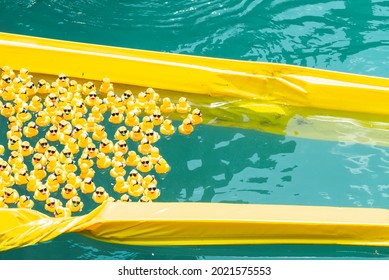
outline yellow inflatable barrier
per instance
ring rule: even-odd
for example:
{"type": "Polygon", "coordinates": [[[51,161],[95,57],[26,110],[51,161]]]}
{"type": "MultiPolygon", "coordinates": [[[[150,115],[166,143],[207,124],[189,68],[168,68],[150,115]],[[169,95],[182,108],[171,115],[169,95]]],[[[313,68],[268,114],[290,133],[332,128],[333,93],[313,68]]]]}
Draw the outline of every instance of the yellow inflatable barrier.
{"type": "Polygon", "coordinates": [[[49,240],[61,234],[68,232],[77,232],[92,238],[105,242],[137,245],[212,245],[235,244],[333,244],[354,245],[389,246],[389,210],[379,209],[298,206],[266,205],[251,205],[212,203],[123,203],[107,202],[85,216],[69,218],[50,218],[34,210],[0,209],[0,217],[2,221],[8,221],[0,224],[0,251],[8,250],[17,247],[30,245],[49,240]]]}
{"type": "MultiPolygon", "coordinates": [[[[192,94],[191,100],[199,104],[209,104],[206,114],[208,118],[205,123],[262,129],[278,133],[288,133],[293,114],[288,111],[305,112],[312,110],[325,110],[336,115],[357,116],[369,115],[361,121],[362,126],[372,128],[376,126],[382,134],[386,135],[386,123],[373,123],[369,120],[388,118],[389,83],[387,79],[333,72],[279,64],[236,61],[135,50],[62,41],[0,33],[0,65],[8,65],[14,69],[28,68],[30,72],[45,75],[57,75],[62,72],[73,78],[100,80],[107,74],[113,83],[155,88],[168,91],[192,94]],[[242,121],[242,114],[249,118],[250,122],[242,121]],[[275,123],[279,122],[280,126],[270,125],[264,121],[275,123]]],[[[299,206],[192,203],[119,203],[107,202],[87,215],[69,218],[51,218],[33,210],[11,209],[0,209],[0,251],[33,244],[51,239],[66,232],[77,232],[99,240],[117,243],[143,245],[200,245],[223,244],[338,244],[389,246],[389,210],[375,209],[299,206]]]]}

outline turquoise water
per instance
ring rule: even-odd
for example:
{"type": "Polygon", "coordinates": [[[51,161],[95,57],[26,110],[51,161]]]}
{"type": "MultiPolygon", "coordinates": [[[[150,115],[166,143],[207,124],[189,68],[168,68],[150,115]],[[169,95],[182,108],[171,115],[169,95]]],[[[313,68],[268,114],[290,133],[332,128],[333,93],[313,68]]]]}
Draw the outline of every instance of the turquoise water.
{"type": "MultiPolygon", "coordinates": [[[[0,19],[0,31],[101,44],[179,53],[247,60],[277,62],[364,74],[388,77],[389,33],[389,1],[327,1],[101,1],[0,1],[3,13],[0,19]]],[[[190,137],[180,136],[160,140],[158,146],[166,159],[173,165],[172,171],[158,180],[162,193],[159,201],[189,201],[312,205],[389,208],[388,148],[361,144],[304,139],[270,134],[257,131],[201,125],[190,137]]],[[[144,247],[107,244],[91,240],[75,234],[67,234],[47,243],[0,253],[0,259],[220,259],[253,258],[387,258],[389,249],[383,248],[344,246],[294,246],[290,245],[183,247],[144,247]]],[[[102,183],[103,178],[99,176],[96,181],[102,183]]]]}

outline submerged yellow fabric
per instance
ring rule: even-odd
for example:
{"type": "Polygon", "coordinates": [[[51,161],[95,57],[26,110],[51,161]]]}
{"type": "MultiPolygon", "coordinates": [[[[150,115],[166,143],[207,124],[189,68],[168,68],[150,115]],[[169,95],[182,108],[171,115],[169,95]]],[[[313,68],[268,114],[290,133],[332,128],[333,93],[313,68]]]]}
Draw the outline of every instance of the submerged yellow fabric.
{"type": "Polygon", "coordinates": [[[205,245],[238,244],[339,244],[389,246],[389,210],[378,209],[269,205],[250,205],[211,203],[123,203],[107,202],[88,214],[83,216],[57,219],[48,217],[34,210],[6,209],[0,209],[0,220],[3,221],[0,230],[0,251],[2,251],[46,241],[66,232],[77,232],[98,240],[114,243],[137,245],[205,245]]]}

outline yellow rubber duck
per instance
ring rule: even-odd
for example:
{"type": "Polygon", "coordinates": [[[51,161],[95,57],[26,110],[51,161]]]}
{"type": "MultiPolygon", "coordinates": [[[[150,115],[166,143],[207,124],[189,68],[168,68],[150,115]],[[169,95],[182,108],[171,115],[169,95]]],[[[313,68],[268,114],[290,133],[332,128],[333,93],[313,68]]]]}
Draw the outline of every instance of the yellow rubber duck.
{"type": "Polygon", "coordinates": [[[159,94],[152,88],[147,88],[145,92],[146,94],[146,99],[148,100],[152,100],[156,102],[158,102],[160,98],[159,94]]]}
{"type": "Polygon", "coordinates": [[[67,173],[62,166],[60,167],[58,167],[55,169],[53,174],[54,174],[56,178],[58,183],[61,184],[65,183],[67,180],[67,173]]]}
{"type": "Polygon", "coordinates": [[[92,196],[92,198],[96,203],[100,204],[102,203],[110,197],[103,187],[98,187],[95,191],[92,196]]]}
{"type": "Polygon", "coordinates": [[[62,73],[60,73],[56,81],[60,87],[66,87],[66,89],[69,85],[69,80],[70,82],[69,78],[67,78],[66,74],[62,73]]]}
{"type": "Polygon", "coordinates": [[[100,111],[99,107],[95,105],[95,106],[92,107],[91,112],[89,115],[89,117],[93,117],[96,123],[99,123],[103,121],[104,120],[104,116],[103,115],[100,111]]]}
{"type": "Polygon", "coordinates": [[[3,196],[0,196],[0,209],[3,208],[8,208],[8,206],[5,202],[5,200],[3,196]]]}
{"type": "Polygon", "coordinates": [[[145,132],[149,129],[153,129],[154,127],[152,120],[153,119],[149,116],[144,116],[141,123],[139,124],[141,125],[139,125],[142,131],[145,132]]]}
{"type": "Polygon", "coordinates": [[[45,167],[41,164],[37,164],[35,165],[34,166],[34,171],[33,169],[30,173],[30,176],[34,176],[35,177],[39,180],[42,181],[47,175],[46,170],[45,172],[45,167]]]}
{"type": "Polygon", "coordinates": [[[137,125],[133,127],[130,133],[130,138],[135,142],[141,141],[144,137],[144,133],[141,130],[140,126],[137,125]]]}
{"type": "Polygon", "coordinates": [[[80,188],[82,183],[82,179],[74,173],[72,172],[71,172],[67,174],[67,183],[70,184],[76,189],[80,188]]]}
{"type": "Polygon", "coordinates": [[[77,171],[78,169],[78,168],[73,159],[71,158],[67,158],[65,161],[64,166],[65,164],[65,169],[66,173],[73,173],[77,171]]]}
{"type": "Polygon", "coordinates": [[[55,93],[51,93],[45,98],[44,103],[44,105],[47,107],[52,106],[53,103],[55,107],[56,106],[58,98],[57,94],[55,93]]]}
{"type": "Polygon", "coordinates": [[[140,109],[140,110],[144,110],[147,106],[148,105],[148,101],[146,99],[146,93],[144,92],[140,92],[138,95],[138,96],[135,102],[136,107],[140,109]]]}
{"type": "Polygon", "coordinates": [[[0,156],[4,155],[5,147],[2,145],[0,145],[0,156]]]}
{"type": "Polygon", "coordinates": [[[130,134],[128,130],[125,126],[120,126],[122,127],[119,127],[116,131],[114,135],[114,138],[117,140],[124,140],[124,141],[128,139],[130,136],[130,134]]]}
{"type": "Polygon", "coordinates": [[[139,182],[142,182],[143,178],[143,177],[136,169],[132,169],[129,174],[128,179],[127,177],[127,182],[129,183],[132,181],[130,180],[135,180],[139,182]]]}
{"type": "Polygon", "coordinates": [[[49,198],[50,194],[50,192],[45,185],[42,185],[38,186],[34,193],[34,198],[35,200],[44,201],[49,198]]]}
{"type": "Polygon", "coordinates": [[[50,117],[50,121],[51,121],[53,116],[56,116],[57,108],[56,103],[52,102],[48,103],[50,104],[45,105],[45,109],[42,111],[46,112],[46,114],[50,117]]]}
{"type": "Polygon", "coordinates": [[[96,105],[97,104],[97,100],[100,99],[97,95],[97,93],[93,91],[91,91],[85,99],[85,104],[90,107],[92,107],[96,105]]]}
{"type": "Polygon", "coordinates": [[[87,153],[83,153],[78,160],[78,165],[81,166],[81,165],[86,164],[88,167],[89,168],[93,166],[94,164],[93,160],[90,157],[87,153]]]}
{"type": "Polygon", "coordinates": [[[143,203],[150,203],[153,201],[147,196],[143,195],[139,200],[138,202],[143,203]]]}
{"type": "Polygon", "coordinates": [[[118,201],[119,202],[131,202],[130,196],[127,194],[123,194],[118,201]]]}
{"type": "Polygon", "coordinates": [[[14,185],[15,183],[14,177],[12,176],[12,172],[7,171],[3,171],[1,175],[0,186],[1,187],[10,187],[14,185]]]}
{"type": "Polygon", "coordinates": [[[165,119],[160,128],[160,133],[166,135],[170,135],[174,134],[175,130],[174,126],[173,125],[171,120],[167,119],[166,121],[165,119]]]}
{"type": "Polygon", "coordinates": [[[110,79],[106,77],[102,79],[102,83],[99,89],[100,92],[104,94],[106,94],[110,91],[114,91],[114,89],[113,85],[110,81],[110,79]]]}
{"type": "Polygon", "coordinates": [[[93,193],[95,191],[96,187],[94,183],[92,178],[90,177],[86,177],[82,183],[81,185],[81,189],[82,193],[86,194],[89,193],[93,193]]]}
{"type": "Polygon", "coordinates": [[[91,178],[93,178],[95,173],[94,169],[90,168],[87,164],[81,164],[83,165],[79,165],[80,169],[80,173],[79,177],[82,179],[91,178]]]}
{"type": "Polygon", "coordinates": [[[93,133],[94,132],[96,127],[96,123],[93,117],[89,116],[87,119],[87,122],[85,126],[85,130],[90,133],[93,133]]]}
{"type": "Polygon", "coordinates": [[[25,85],[25,88],[28,96],[34,96],[37,92],[37,90],[33,82],[31,80],[29,83],[28,81],[25,85]]]}
{"type": "Polygon", "coordinates": [[[57,176],[56,178],[55,174],[50,174],[47,178],[47,180],[45,184],[43,185],[47,188],[50,193],[57,192],[60,186],[59,182],[57,180],[57,176]]]}
{"type": "Polygon", "coordinates": [[[116,161],[112,169],[110,171],[110,175],[115,178],[119,176],[125,176],[126,172],[126,170],[124,168],[125,166],[126,165],[121,162],[116,161]]]}
{"type": "Polygon", "coordinates": [[[37,84],[37,93],[42,94],[44,94],[45,95],[50,93],[51,88],[50,84],[43,79],[40,79],[37,84]]]}
{"type": "Polygon", "coordinates": [[[89,143],[84,151],[84,153],[86,153],[89,157],[89,158],[93,159],[91,158],[96,158],[98,153],[99,152],[94,143],[90,143],[90,145],[89,143]]]}
{"type": "Polygon", "coordinates": [[[170,98],[167,97],[163,98],[163,99],[162,103],[160,107],[161,112],[168,114],[174,112],[176,108],[176,106],[171,102],[170,98]]]}
{"type": "Polygon", "coordinates": [[[15,136],[19,138],[22,138],[23,134],[22,133],[22,129],[18,126],[14,126],[8,131],[7,131],[6,135],[9,140],[12,136],[15,136]]]}
{"type": "Polygon", "coordinates": [[[58,128],[57,127],[53,125],[54,126],[51,126],[47,132],[46,131],[45,138],[48,140],[52,142],[60,141],[59,140],[58,128]]]}
{"type": "Polygon", "coordinates": [[[145,173],[150,171],[153,167],[153,165],[149,159],[148,157],[142,157],[136,168],[140,171],[145,173]]]}
{"type": "Polygon", "coordinates": [[[123,176],[119,176],[115,178],[116,182],[113,188],[114,191],[118,193],[126,193],[128,190],[128,184],[125,180],[123,176]]]}
{"type": "Polygon", "coordinates": [[[51,123],[51,119],[49,115],[48,115],[46,111],[39,111],[36,115],[36,121],[35,119],[36,124],[40,127],[44,127],[50,124],[51,123]]]}
{"type": "Polygon", "coordinates": [[[20,92],[23,87],[23,83],[21,79],[17,77],[16,76],[13,80],[12,78],[12,83],[11,87],[13,88],[14,92],[19,93],[20,93],[20,92]]]}
{"type": "Polygon", "coordinates": [[[126,103],[126,107],[125,111],[127,114],[131,112],[135,113],[137,116],[141,114],[142,110],[137,107],[135,101],[129,100],[126,103]]]}
{"type": "Polygon", "coordinates": [[[150,142],[147,138],[143,138],[138,146],[138,152],[144,155],[146,155],[150,153],[152,146],[150,143],[150,142]]]}
{"type": "Polygon", "coordinates": [[[46,139],[44,138],[40,138],[42,139],[39,139],[35,147],[35,152],[44,154],[48,149],[49,147],[49,145],[46,139]]]}
{"type": "Polygon", "coordinates": [[[35,122],[29,122],[27,126],[23,128],[23,133],[26,137],[31,138],[37,136],[39,132],[38,129],[38,127],[35,122]]]}
{"type": "Polygon", "coordinates": [[[153,129],[149,129],[145,131],[145,135],[148,140],[149,140],[150,144],[153,144],[157,142],[160,138],[160,137],[159,133],[153,130],[153,129]]]}
{"type": "Polygon", "coordinates": [[[151,101],[148,101],[147,105],[144,111],[145,111],[145,113],[149,115],[153,115],[153,112],[157,110],[159,110],[159,109],[155,101],[153,100],[149,100],[151,101]]]}
{"type": "Polygon", "coordinates": [[[143,188],[139,182],[135,180],[130,180],[128,190],[129,195],[133,197],[137,197],[143,194],[144,193],[144,189],[143,188]]]}
{"type": "Polygon", "coordinates": [[[166,173],[170,171],[170,166],[164,158],[160,158],[154,166],[157,173],[161,174],[166,173]]]}
{"type": "Polygon", "coordinates": [[[128,89],[129,90],[124,91],[124,92],[121,97],[125,102],[131,100],[131,101],[135,101],[135,97],[132,92],[132,91],[128,89]]]}
{"type": "Polygon", "coordinates": [[[74,94],[74,93],[79,92],[79,94],[82,90],[82,86],[81,85],[77,83],[78,82],[74,80],[70,80],[69,84],[68,91],[74,94]]]}
{"type": "Polygon", "coordinates": [[[11,86],[8,86],[4,88],[0,93],[0,95],[4,101],[11,101],[15,100],[16,96],[16,94],[11,86]]]}
{"type": "Polygon", "coordinates": [[[120,152],[124,154],[126,154],[128,150],[128,147],[126,141],[122,140],[118,141],[114,146],[115,153],[116,152],[120,152]]]}
{"type": "Polygon", "coordinates": [[[186,118],[182,121],[184,122],[178,127],[178,131],[183,134],[188,135],[192,133],[194,129],[192,123],[190,119],[186,118]]]}
{"type": "Polygon", "coordinates": [[[12,104],[8,102],[6,103],[1,107],[1,112],[0,110],[1,115],[7,118],[8,118],[15,114],[15,110],[12,105],[12,104]]]}
{"type": "Polygon", "coordinates": [[[51,173],[54,172],[55,169],[60,167],[61,166],[56,156],[50,156],[48,157],[47,158],[47,163],[46,168],[47,172],[51,173]]]}
{"type": "Polygon", "coordinates": [[[70,122],[67,121],[63,119],[58,123],[58,128],[60,133],[64,133],[69,134],[72,132],[72,127],[70,123],[70,122]]]}
{"type": "Polygon", "coordinates": [[[67,184],[62,188],[61,193],[62,197],[67,200],[69,200],[75,196],[79,195],[78,194],[78,193],[74,186],[70,184],[67,184]]]}
{"type": "Polygon", "coordinates": [[[32,112],[38,112],[42,110],[43,108],[43,104],[41,102],[41,98],[38,96],[33,96],[28,106],[28,110],[32,112]]]}
{"type": "Polygon", "coordinates": [[[70,102],[70,106],[74,107],[73,108],[74,111],[76,109],[74,109],[77,103],[79,102],[83,102],[83,97],[81,93],[77,92],[75,92],[74,94],[73,92],[73,96],[70,102]]]}
{"type": "Polygon", "coordinates": [[[97,159],[96,164],[99,169],[105,169],[111,166],[111,159],[103,153],[101,152],[97,154],[97,159]]]}
{"type": "Polygon", "coordinates": [[[137,166],[137,165],[140,161],[140,156],[135,153],[137,152],[133,151],[129,151],[128,154],[128,156],[126,160],[126,165],[129,166],[137,166]]]}
{"type": "Polygon", "coordinates": [[[109,91],[107,94],[106,98],[104,98],[103,102],[108,106],[106,107],[110,108],[114,105],[115,101],[115,100],[117,96],[113,91],[109,91]]]}
{"type": "Polygon", "coordinates": [[[142,187],[145,189],[147,189],[150,184],[154,184],[156,187],[157,183],[157,180],[156,180],[154,175],[150,175],[150,174],[146,176],[142,179],[141,183],[142,181],[142,187]]]}
{"type": "Polygon", "coordinates": [[[60,163],[64,164],[68,158],[74,159],[72,158],[74,158],[74,156],[69,148],[65,146],[63,150],[59,153],[58,159],[60,163]]]}
{"type": "Polygon", "coordinates": [[[126,114],[125,123],[126,126],[134,126],[139,125],[139,119],[135,112],[133,111],[131,111],[126,114]]]}
{"type": "Polygon", "coordinates": [[[20,108],[16,115],[17,118],[24,123],[30,120],[32,117],[31,113],[29,113],[27,109],[23,107],[24,108],[20,108]]]}
{"type": "Polygon", "coordinates": [[[28,108],[28,103],[30,98],[27,91],[25,87],[22,87],[19,91],[18,90],[19,94],[15,96],[14,103],[14,108],[20,108],[21,106],[25,107],[24,106],[28,108]]]}
{"type": "Polygon", "coordinates": [[[75,113],[82,113],[82,115],[86,115],[88,111],[87,112],[87,107],[85,105],[83,101],[77,101],[74,107],[75,113]]]}
{"type": "Polygon", "coordinates": [[[92,139],[90,138],[88,133],[85,131],[79,136],[78,141],[78,146],[81,148],[85,148],[90,144],[92,143],[92,139]]]}
{"type": "MultiPolygon", "coordinates": [[[[83,116],[85,115],[80,112],[76,112],[72,121],[73,128],[74,127],[79,127],[80,125],[83,129],[86,127],[87,121],[83,116]]],[[[77,138],[74,134],[73,137],[77,138]]]]}
{"type": "Polygon", "coordinates": [[[19,76],[20,80],[21,78],[24,84],[25,84],[30,81],[31,81],[32,77],[33,76],[29,75],[29,71],[27,69],[23,68],[21,68],[19,72],[18,78],[19,76]]]}
{"type": "Polygon", "coordinates": [[[44,155],[46,158],[47,159],[52,156],[54,156],[56,160],[57,160],[57,159],[59,155],[59,154],[55,146],[49,146],[47,150],[44,155]]]}
{"type": "Polygon", "coordinates": [[[124,166],[125,164],[124,154],[122,152],[118,151],[117,151],[112,158],[111,163],[111,164],[114,168],[116,162],[119,162],[123,164],[124,166]]]}
{"type": "Polygon", "coordinates": [[[12,173],[16,174],[21,169],[27,169],[27,165],[25,164],[23,159],[19,158],[16,158],[13,165],[12,166],[12,173]]]}
{"type": "Polygon", "coordinates": [[[34,205],[34,201],[30,199],[30,197],[26,195],[21,195],[23,196],[20,196],[18,204],[17,202],[17,207],[20,208],[32,209],[34,205]]]}
{"type": "Polygon", "coordinates": [[[47,161],[44,155],[45,154],[39,153],[35,153],[33,156],[31,161],[33,166],[35,166],[37,164],[42,164],[44,167],[47,163],[47,161]]]}
{"type": "Polygon", "coordinates": [[[99,151],[104,153],[105,154],[109,154],[114,152],[114,146],[112,141],[106,138],[101,140],[99,148],[99,151]]]}
{"type": "Polygon", "coordinates": [[[68,104],[63,107],[64,116],[64,120],[69,121],[70,121],[74,118],[74,114],[75,114],[72,107],[68,104]]]}
{"type": "Polygon", "coordinates": [[[150,150],[150,154],[148,156],[153,165],[155,165],[157,162],[161,157],[159,150],[160,149],[156,147],[152,147],[150,150]]]}
{"type": "Polygon", "coordinates": [[[23,123],[19,120],[15,117],[17,116],[11,116],[8,118],[7,125],[8,123],[8,128],[10,129],[14,126],[20,127],[19,128],[23,126],[23,123]]]}
{"type": "Polygon", "coordinates": [[[83,125],[80,124],[76,124],[73,129],[72,133],[72,137],[73,137],[78,140],[82,134],[83,134],[87,133],[86,129],[85,131],[83,125]]]}
{"type": "Polygon", "coordinates": [[[105,131],[105,127],[102,125],[96,125],[94,131],[92,135],[92,139],[97,141],[101,141],[106,138],[107,138],[107,133],[105,131]]]}
{"type": "Polygon", "coordinates": [[[31,192],[35,192],[35,191],[38,187],[42,185],[42,182],[33,175],[29,175],[28,178],[27,186],[26,187],[27,191],[31,192]]]}
{"type": "Polygon", "coordinates": [[[11,151],[10,155],[7,162],[2,159],[0,159],[0,161],[2,164],[0,166],[0,170],[3,171],[5,170],[11,172],[11,168],[10,165],[14,165],[15,164],[17,159],[20,158],[22,162],[23,160],[24,162],[24,157],[17,151],[11,151]],[[5,164],[6,166],[3,165],[5,164]]]}
{"type": "Polygon", "coordinates": [[[184,97],[180,97],[176,106],[176,111],[181,114],[188,113],[191,111],[191,107],[188,103],[186,98],[184,97]]]}
{"type": "Polygon", "coordinates": [[[84,204],[79,196],[74,196],[66,203],[66,207],[71,210],[70,211],[74,213],[77,212],[81,212],[84,206],[84,204]]]}
{"type": "Polygon", "coordinates": [[[191,121],[193,125],[197,125],[202,123],[203,121],[202,115],[201,111],[197,108],[195,109],[190,113],[192,114],[189,114],[187,118],[191,121]]]}
{"type": "Polygon", "coordinates": [[[111,114],[109,118],[109,122],[113,123],[114,124],[120,124],[123,120],[124,118],[122,112],[121,114],[117,108],[113,108],[111,111],[111,114]]]}
{"type": "Polygon", "coordinates": [[[54,213],[56,207],[61,206],[62,206],[62,202],[61,201],[57,199],[52,197],[48,197],[45,202],[45,207],[44,205],[45,210],[50,212],[53,213],[54,213]]]}
{"type": "Polygon", "coordinates": [[[77,142],[78,141],[74,138],[72,136],[72,131],[67,131],[64,133],[59,132],[59,140],[60,144],[66,146],[71,138],[73,138],[73,139],[76,140],[76,144],[77,142]]]}
{"type": "Polygon", "coordinates": [[[152,200],[153,200],[157,199],[160,195],[160,190],[154,184],[150,183],[147,188],[147,189],[144,190],[144,195],[148,197],[152,200]]]}
{"type": "Polygon", "coordinates": [[[164,120],[164,118],[161,114],[161,112],[158,108],[158,110],[154,110],[152,114],[152,118],[153,124],[154,126],[158,126],[162,124],[164,120]]]}
{"type": "Polygon", "coordinates": [[[10,188],[5,188],[4,191],[4,202],[8,204],[16,204],[19,200],[19,194],[16,189],[10,188]]]}
{"type": "Polygon", "coordinates": [[[19,152],[23,157],[27,157],[31,155],[34,151],[33,147],[32,147],[28,141],[23,141],[20,146],[19,152]]]}
{"type": "Polygon", "coordinates": [[[6,75],[2,75],[0,83],[0,89],[3,89],[9,86],[11,86],[12,80],[12,79],[9,75],[5,74],[6,75]]]}
{"type": "Polygon", "coordinates": [[[19,150],[21,142],[20,138],[16,136],[15,137],[14,135],[10,137],[8,141],[8,145],[7,145],[9,150],[14,151],[19,150]]]}
{"type": "Polygon", "coordinates": [[[2,74],[1,74],[2,76],[6,75],[10,77],[12,79],[16,78],[15,77],[15,74],[13,70],[8,66],[4,66],[0,69],[2,70],[2,74]]]}
{"type": "Polygon", "coordinates": [[[84,95],[88,95],[91,91],[96,91],[96,88],[93,82],[89,81],[90,82],[85,83],[82,88],[82,92],[84,95]]]}
{"type": "Polygon", "coordinates": [[[20,168],[16,174],[15,174],[14,178],[17,185],[26,185],[28,182],[28,174],[27,169],[23,168],[21,170],[20,168]]]}
{"type": "Polygon", "coordinates": [[[55,218],[64,218],[71,217],[71,213],[72,213],[70,209],[65,207],[59,206],[55,209],[54,214],[55,218]]]}
{"type": "Polygon", "coordinates": [[[101,100],[98,100],[96,105],[94,106],[97,106],[99,109],[101,114],[104,114],[108,109],[108,107],[103,100],[99,99],[101,100]]]}

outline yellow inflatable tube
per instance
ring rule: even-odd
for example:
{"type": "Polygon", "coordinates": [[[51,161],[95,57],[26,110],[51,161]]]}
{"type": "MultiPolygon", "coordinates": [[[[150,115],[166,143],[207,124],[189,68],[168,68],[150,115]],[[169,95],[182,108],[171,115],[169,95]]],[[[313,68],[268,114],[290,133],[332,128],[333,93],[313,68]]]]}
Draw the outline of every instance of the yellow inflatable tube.
{"type": "Polygon", "coordinates": [[[378,209],[270,205],[249,205],[214,203],[121,203],[107,202],[85,216],[66,218],[50,218],[33,210],[0,209],[0,219],[8,222],[0,224],[0,251],[8,250],[17,247],[30,245],[49,240],[61,234],[68,232],[77,232],[92,238],[106,242],[136,245],[211,245],[234,244],[332,244],[389,246],[389,210],[378,209]]]}

